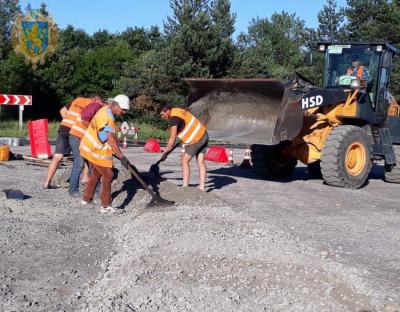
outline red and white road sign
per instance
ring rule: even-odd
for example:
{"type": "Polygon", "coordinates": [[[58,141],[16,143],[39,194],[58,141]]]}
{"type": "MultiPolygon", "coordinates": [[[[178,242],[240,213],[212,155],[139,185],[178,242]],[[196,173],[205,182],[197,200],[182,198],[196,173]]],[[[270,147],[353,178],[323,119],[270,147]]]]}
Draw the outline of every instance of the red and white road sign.
{"type": "Polygon", "coordinates": [[[32,105],[32,96],[28,95],[16,95],[0,94],[0,105],[32,105]]]}

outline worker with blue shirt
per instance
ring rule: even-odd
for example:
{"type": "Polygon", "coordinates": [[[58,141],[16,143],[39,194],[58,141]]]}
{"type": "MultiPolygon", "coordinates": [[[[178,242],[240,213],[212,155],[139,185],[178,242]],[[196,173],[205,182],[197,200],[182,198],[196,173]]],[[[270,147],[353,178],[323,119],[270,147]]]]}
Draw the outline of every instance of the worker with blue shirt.
{"type": "Polygon", "coordinates": [[[113,176],[113,154],[119,159],[124,167],[128,168],[130,164],[128,160],[122,153],[118,145],[115,135],[116,129],[114,115],[120,115],[129,110],[129,98],[125,95],[118,95],[113,100],[111,104],[100,109],[95,115],[91,121],[81,141],[80,148],[81,156],[87,160],[91,168],[92,173],[88,181],[83,197],[82,204],[85,205],[92,201],[97,183],[100,179],[101,184],[100,188],[101,212],[114,212],[115,210],[111,205],[112,201],[111,194],[111,184],[113,176]]]}

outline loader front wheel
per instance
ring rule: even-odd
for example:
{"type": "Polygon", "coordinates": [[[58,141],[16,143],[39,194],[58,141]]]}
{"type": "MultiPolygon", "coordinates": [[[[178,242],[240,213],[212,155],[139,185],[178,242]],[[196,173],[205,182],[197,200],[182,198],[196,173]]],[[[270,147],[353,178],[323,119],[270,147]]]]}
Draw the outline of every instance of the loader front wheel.
{"type": "Polygon", "coordinates": [[[283,147],[280,145],[273,146],[259,145],[251,145],[251,157],[254,170],[261,176],[265,178],[280,179],[285,178],[291,175],[297,164],[297,159],[290,156],[284,155],[282,152],[283,147]]]}
{"type": "Polygon", "coordinates": [[[325,142],[321,158],[321,171],[324,181],[328,184],[334,186],[354,189],[359,188],[365,184],[372,166],[371,155],[371,144],[366,132],[362,129],[355,126],[346,125],[334,128],[325,142]]]}
{"type": "Polygon", "coordinates": [[[396,159],[396,164],[394,167],[390,168],[385,167],[385,181],[389,183],[400,183],[400,145],[393,145],[394,150],[396,159]]]}

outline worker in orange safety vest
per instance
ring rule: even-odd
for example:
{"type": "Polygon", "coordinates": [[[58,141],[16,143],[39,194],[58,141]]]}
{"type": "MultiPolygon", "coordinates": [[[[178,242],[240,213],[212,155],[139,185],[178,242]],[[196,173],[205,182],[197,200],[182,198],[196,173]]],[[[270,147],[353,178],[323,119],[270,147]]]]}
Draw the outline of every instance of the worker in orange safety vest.
{"type": "Polygon", "coordinates": [[[204,156],[208,145],[208,141],[209,137],[205,127],[192,113],[180,108],[174,108],[168,104],[162,107],[160,114],[161,118],[169,121],[170,131],[169,139],[163,155],[161,159],[163,160],[167,159],[168,154],[174,145],[177,136],[185,147],[185,151],[181,158],[183,181],[183,187],[188,187],[190,178],[190,161],[195,155],[199,171],[199,189],[205,192],[205,184],[207,173],[204,156]]]}
{"type": "Polygon", "coordinates": [[[366,66],[360,64],[359,56],[355,54],[351,56],[352,66],[347,69],[346,75],[350,76],[354,76],[362,80],[369,80],[369,72],[366,66]]]}
{"type": "MultiPolygon", "coordinates": [[[[56,147],[55,152],[51,161],[49,165],[46,180],[43,186],[46,189],[53,188],[51,181],[54,176],[56,172],[60,162],[64,156],[69,155],[72,150],[75,155],[79,145],[74,144],[74,138],[71,143],[70,133],[77,119],[79,118],[82,108],[94,101],[101,101],[100,96],[96,96],[92,98],[87,98],[79,97],[72,102],[60,109],[60,114],[63,118],[59,127],[58,134],[56,142],[56,147]]],[[[78,156],[79,161],[80,156],[78,156]]]]}
{"type": "Polygon", "coordinates": [[[81,156],[87,160],[90,164],[92,172],[83,195],[82,205],[87,205],[92,201],[97,183],[100,179],[101,184],[100,188],[101,212],[115,212],[115,210],[111,205],[112,201],[111,194],[111,184],[113,176],[113,154],[120,159],[122,165],[127,169],[130,164],[128,160],[122,153],[118,145],[115,135],[116,130],[115,123],[115,115],[120,115],[129,109],[129,100],[127,96],[123,95],[118,95],[113,100],[111,104],[100,109],[95,115],[91,121],[82,138],[80,146],[80,150],[81,156]]]}
{"type": "Polygon", "coordinates": [[[63,121],[73,122],[70,132],[69,141],[71,148],[73,156],[73,164],[69,181],[70,182],[69,191],[70,196],[76,197],[80,196],[79,189],[79,185],[80,177],[84,167],[84,161],[80,153],[79,149],[80,141],[83,136],[85,132],[87,127],[82,120],[82,113],[84,109],[91,105],[105,105],[101,97],[96,95],[93,99],[89,98],[81,98],[79,97],[73,101],[69,110],[66,117],[63,121]]]}

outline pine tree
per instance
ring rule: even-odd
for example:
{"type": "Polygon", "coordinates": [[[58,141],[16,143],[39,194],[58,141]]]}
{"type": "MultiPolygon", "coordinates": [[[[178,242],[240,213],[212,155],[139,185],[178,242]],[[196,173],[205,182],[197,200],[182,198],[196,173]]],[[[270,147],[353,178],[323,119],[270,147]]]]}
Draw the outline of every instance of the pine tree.
{"type": "Polygon", "coordinates": [[[318,28],[318,34],[319,40],[330,41],[340,40],[343,36],[343,29],[342,29],[344,18],[344,10],[341,8],[338,9],[336,0],[327,0],[326,4],[324,5],[322,10],[318,14],[319,27],[318,28]]]}
{"type": "Polygon", "coordinates": [[[215,0],[210,4],[208,0],[170,0],[171,6],[173,12],[173,16],[167,18],[167,22],[164,25],[167,38],[169,45],[169,50],[174,55],[170,55],[171,60],[174,65],[181,69],[177,70],[186,76],[191,76],[208,77],[212,76],[217,77],[224,75],[231,65],[233,57],[233,51],[234,47],[231,37],[234,31],[234,27],[235,15],[230,12],[230,0],[215,0]]]}
{"type": "Polygon", "coordinates": [[[233,62],[235,46],[232,40],[232,36],[235,30],[234,23],[235,25],[236,14],[231,13],[231,7],[230,0],[216,0],[211,3],[211,16],[215,42],[213,50],[209,51],[211,60],[210,67],[210,72],[213,77],[218,77],[225,76],[227,72],[231,67],[233,62]]]}
{"type": "MultiPolygon", "coordinates": [[[[345,10],[346,17],[348,21],[346,28],[349,39],[358,41],[379,40],[386,40],[386,35],[387,25],[391,25],[392,28],[395,24],[387,19],[387,15],[390,11],[391,1],[385,0],[348,0],[346,9],[345,10]]],[[[398,24],[398,21],[394,22],[398,24]]]]}

